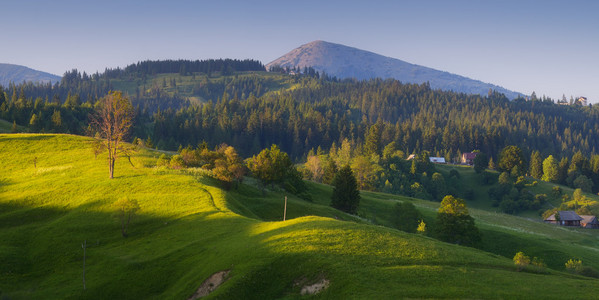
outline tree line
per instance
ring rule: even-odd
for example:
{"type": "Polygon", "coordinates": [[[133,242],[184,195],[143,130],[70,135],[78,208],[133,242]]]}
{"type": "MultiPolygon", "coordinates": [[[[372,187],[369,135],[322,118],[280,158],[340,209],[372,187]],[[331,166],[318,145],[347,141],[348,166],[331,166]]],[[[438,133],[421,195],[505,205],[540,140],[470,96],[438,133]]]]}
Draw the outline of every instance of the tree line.
{"type": "MultiPolygon", "coordinates": [[[[344,142],[357,152],[367,157],[375,153],[382,157],[385,146],[392,144],[404,156],[427,150],[431,156],[445,157],[446,161],[456,162],[463,153],[477,149],[496,161],[502,149],[509,145],[518,145],[527,157],[537,150],[542,157],[552,155],[557,161],[579,152],[590,160],[599,148],[599,107],[559,106],[546,98],[529,101],[522,99],[510,101],[500,94],[490,91],[486,97],[430,89],[428,84],[404,84],[395,80],[331,80],[309,76],[288,76],[287,83],[276,90],[268,89],[276,84],[267,76],[222,76],[215,80],[198,79],[196,93],[206,100],[203,104],[193,103],[181,95],[166,92],[164,87],[141,88],[138,95],[130,95],[137,113],[133,126],[133,136],[146,140],[151,139],[156,148],[172,150],[189,145],[195,146],[204,141],[213,147],[222,143],[232,145],[243,157],[251,156],[274,143],[287,152],[293,161],[306,161],[309,151],[327,153],[335,152],[342,148],[344,142]]],[[[0,117],[27,127],[34,132],[60,132],[85,133],[88,111],[99,97],[114,88],[111,74],[94,76],[70,71],[60,84],[50,85],[14,84],[0,92],[0,117]],[[65,126],[59,126],[58,119],[58,112],[65,126]]],[[[145,62],[130,68],[127,74],[143,82],[143,76],[151,76],[150,66],[154,65],[157,70],[172,63],[145,62]]],[[[164,67],[164,71],[173,71],[171,67],[164,67]]]]}

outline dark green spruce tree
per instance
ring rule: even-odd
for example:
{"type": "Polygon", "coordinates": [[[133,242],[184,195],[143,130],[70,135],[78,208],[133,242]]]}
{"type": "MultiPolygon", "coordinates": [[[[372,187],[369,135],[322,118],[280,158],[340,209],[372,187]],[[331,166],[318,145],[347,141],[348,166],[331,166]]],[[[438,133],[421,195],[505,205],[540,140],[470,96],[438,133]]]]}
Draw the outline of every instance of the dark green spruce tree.
{"type": "Polygon", "coordinates": [[[360,200],[360,194],[356,179],[349,165],[347,165],[340,169],[333,179],[333,191],[332,195],[331,206],[342,211],[356,215],[360,200]]]}
{"type": "Polygon", "coordinates": [[[484,153],[480,153],[474,158],[473,165],[474,171],[477,173],[481,173],[488,167],[489,163],[489,161],[487,155],[484,153]]]}

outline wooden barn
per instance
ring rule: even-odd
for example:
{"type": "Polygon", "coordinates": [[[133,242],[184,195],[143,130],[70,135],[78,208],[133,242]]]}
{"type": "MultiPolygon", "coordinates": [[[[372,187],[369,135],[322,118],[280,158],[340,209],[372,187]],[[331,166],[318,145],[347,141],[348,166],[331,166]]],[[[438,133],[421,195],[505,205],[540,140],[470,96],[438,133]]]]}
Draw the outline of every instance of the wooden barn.
{"type": "Polygon", "coordinates": [[[478,154],[478,152],[473,152],[471,153],[463,153],[461,159],[461,163],[464,164],[469,165],[473,165],[474,161],[474,160],[478,154]]]}
{"type": "Polygon", "coordinates": [[[573,211],[558,211],[559,219],[558,217],[556,221],[556,217],[554,213],[546,219],[544,221],[548,223],[557,224],[561,226],[565,226],[580,227],[581,225],[581,221],[584,219],[581,217],[573,211]]]}
{"type": "Polygon", "coordinates": [[[584,220],[581,220],[581,226],[585,228],[598,229],[599,229],[599,221],[598,221],[596,216],[590,215],[580,215],[580,217],[584,220]]]}

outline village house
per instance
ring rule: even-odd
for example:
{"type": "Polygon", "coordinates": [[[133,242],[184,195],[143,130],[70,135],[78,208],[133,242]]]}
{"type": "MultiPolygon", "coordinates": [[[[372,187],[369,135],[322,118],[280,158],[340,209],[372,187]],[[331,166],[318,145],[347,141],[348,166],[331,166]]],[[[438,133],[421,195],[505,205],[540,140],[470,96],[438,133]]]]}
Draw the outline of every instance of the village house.
{"type": "Polygon", "coordinates": [[[561,226],[565,226],[580,227],[581,225],[581,221],[584,219],[581,217],[573,211],[558,211],[559,216],[556,221],[556,217],[555,214],[553,214],[543,221],[547,222],[545,223],[557,224],[561,226]]]}
{"type": "Polygon", "coordinates": [[[585,228],[598,229],[599,229],[599,221],[598,221],[596,216],[590,215],[580,215],[580,217],[584,220],[581,220],[581,226],[585,228]]]}
{"type": "Polygon", "coordinates": [[[443,157],[429,157],[430,162],[433,163],[442,164],[446,164],[445,158],[443,157]]]}
{"type": "Polygon", "coordinates": [[[461,163],[464,164],[469,165],[473,165],[475,157],[479,154],[476,152],[471,152],[469,153],[463,153],[461,159],[461,163]]]}

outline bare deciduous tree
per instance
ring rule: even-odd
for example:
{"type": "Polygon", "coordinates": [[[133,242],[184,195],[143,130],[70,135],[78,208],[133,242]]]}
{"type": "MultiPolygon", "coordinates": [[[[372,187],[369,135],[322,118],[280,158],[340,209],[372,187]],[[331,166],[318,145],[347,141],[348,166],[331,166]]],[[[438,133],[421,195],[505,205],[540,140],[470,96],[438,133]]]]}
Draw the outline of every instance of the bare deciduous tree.
{"type": "Polygon", "coordinates": [[[125,197],[119,199],[113,204],[116,209],[116,216],[119,220],[121,225],[121,233],[123,237],[127,237],[128,233],[127,232],[129,224],[131,219],[140,208],[139,203],[134,199],[130,199],[125,197]]]}
{"type": "Polygon", "coordinates": [[[91,121],[97,133],[98,141],[102,149],[106,149],[108,153],[109,173],[109,179],[114,178],[114,170],[115,162],[119,154],[129,155],[128,149],[123,143],[128,134],[133,122],[134,110],[128,98],[123,96],[121,91],[112,91],[98,102],[95,114],[92,114],[91,121]]]}

